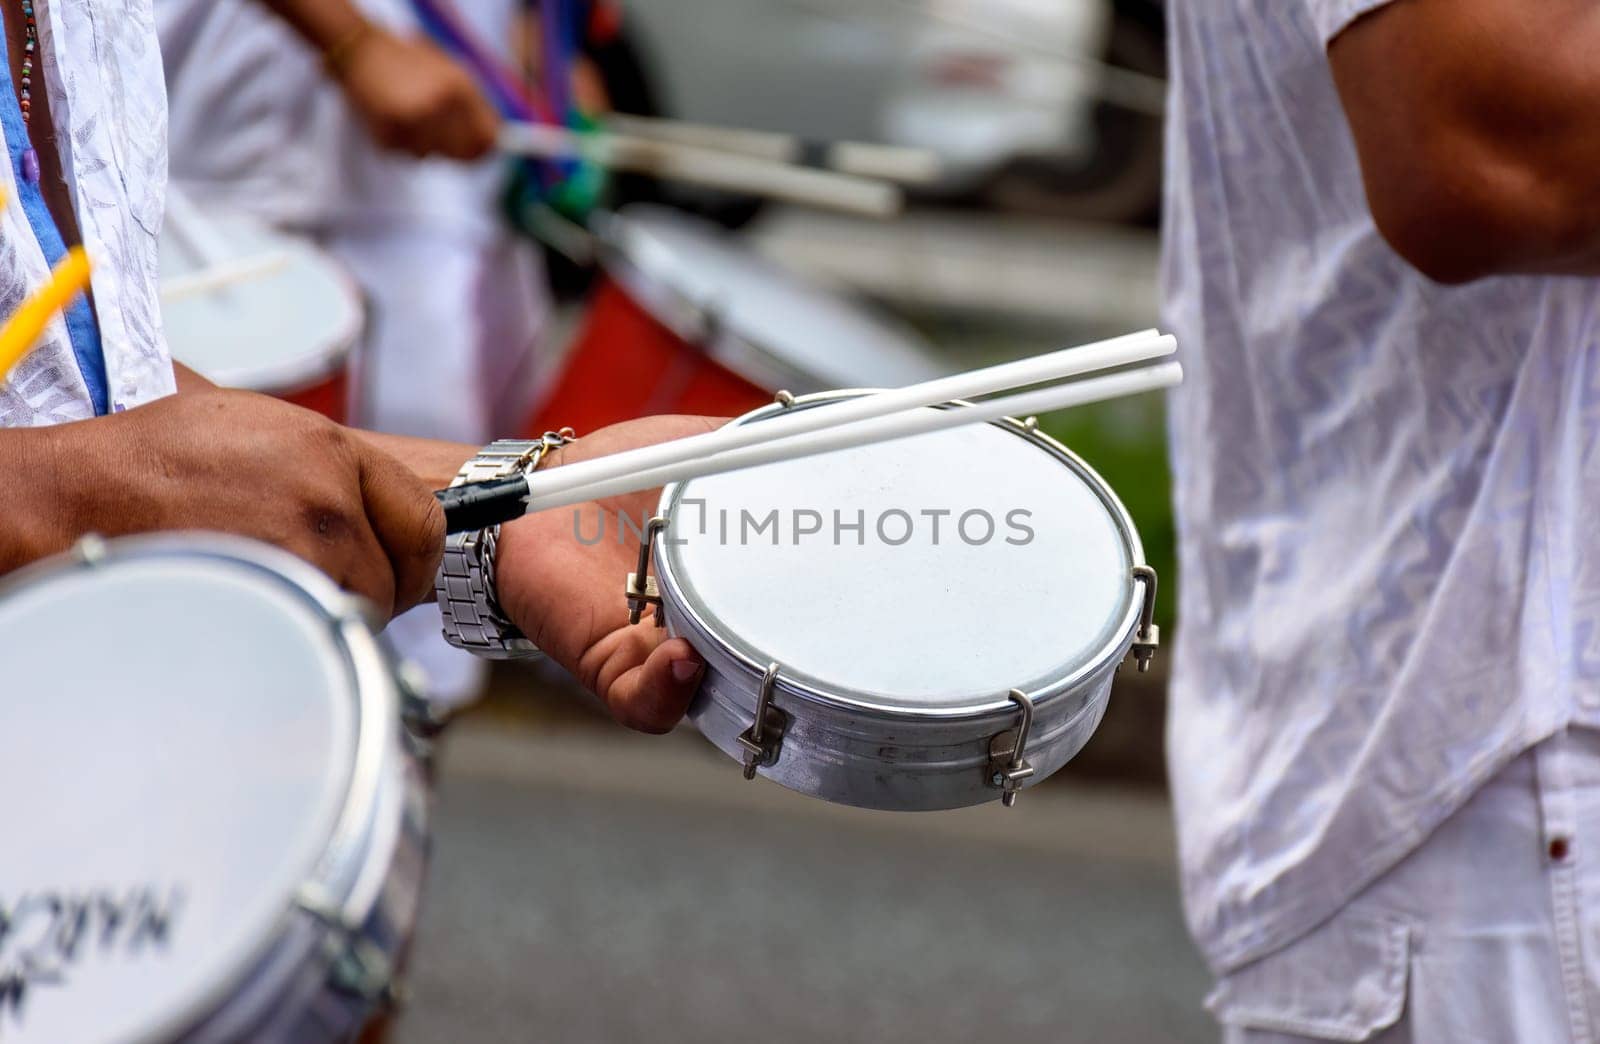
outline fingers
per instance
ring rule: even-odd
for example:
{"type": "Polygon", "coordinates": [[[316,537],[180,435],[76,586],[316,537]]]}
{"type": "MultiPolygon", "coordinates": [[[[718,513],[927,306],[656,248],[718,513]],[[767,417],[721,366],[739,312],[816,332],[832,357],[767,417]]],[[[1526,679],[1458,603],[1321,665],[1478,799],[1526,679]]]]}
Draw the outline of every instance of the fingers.
{"type": "Polygon", "coordinates": [[[501,122],[499,113],[483,95],[473,88],[467,100],[464,121],[464,144],[461,159],[476,160],[490,153],[497,146],[501,122]]]}
{"type": "Polygon", "coordinates": [[[422,158],[437,156],[466,161],[482,158],[496,146],[500,121],[499,114],[470,73],[429,43],[383,35],[367,47],[344,79],[348,96],[369,127],[372,137],[384,148],[422,158]]]}
{"type": "Polygon", "coordinates": [[[366,518],[393,577],[392,610],[401,612],[431,597],[443,550],[445,527],[443,511],[431,490],[399,461],[362,445],[358,450],[359,482],[366,518]]]}
{"type": "Polygon", "coordinates": [[[345,542],[343,549],[346,561],[344,566],[331,574],[343,589],[359,595],[373,604],[382,620],[392,618],[397,611],[396,600],[396,577],[383,548],[369,527],[358,526],[345,542]]]}
{"type": "Polygon", "coordinates": [[[482,158],[494,148],[498,141],[499,117],[495,109],[469,81],[464,81],[457,86],[433,124],[434,133],[431,150],[455,160],[470,161],[482,158]]]}
{"type": "Polygon", "coordinates": [[[705,664],[688,642],[680,638],[664,641],[645,654],[644,649],[654,641],[653,628],[630,628],[614,634],[618,637],[617,647],[605,658],[593,687],[618,722],[637,731],[659,734],[670,731],[685,715],[704,676],[705,664]]]}
{"type": "Polygon", "coordinates": [[[310,508],[298,532],[279,542],[285,549],[310,563],[327,575],[342,589],[358,595],[372,603],[386,618],[393,615],[395,592],[394,571],[383,548],[360,512],[359,503],[352,503],[348,510],[338,507],[310,508]]]}

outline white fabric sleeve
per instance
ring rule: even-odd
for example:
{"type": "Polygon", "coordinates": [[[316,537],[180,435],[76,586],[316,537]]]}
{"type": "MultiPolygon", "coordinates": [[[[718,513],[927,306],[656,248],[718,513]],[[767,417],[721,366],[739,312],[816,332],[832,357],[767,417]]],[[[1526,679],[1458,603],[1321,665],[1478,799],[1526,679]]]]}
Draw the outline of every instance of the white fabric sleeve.
{"type": "Polygon", "coordinates": [[[1394,0],[1305,0],[1324,44],[1328,43],[1358,18],[1365,14],[1387,5],[1394,0]]]}

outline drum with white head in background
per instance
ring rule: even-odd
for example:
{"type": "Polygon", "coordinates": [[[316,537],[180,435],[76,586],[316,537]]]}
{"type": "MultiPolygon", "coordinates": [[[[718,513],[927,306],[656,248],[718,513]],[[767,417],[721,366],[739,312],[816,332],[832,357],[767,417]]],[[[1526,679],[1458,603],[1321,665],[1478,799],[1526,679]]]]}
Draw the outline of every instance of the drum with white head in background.
{"type": "Polygon", "coordinates": [[[343,422],[350,413],[351,370],[365,327],[365,307],[358,286],[342,265],[307,239],[281,231],[252,216],[201,210],[175,188],[169,192],[168,213],[161,244],[162,312],[172,358],[220,385],[273,395],[343,422]]]}
{"type": "Polygon", "coordinates": [[[400,716],[403,691],[359,603],[309,566],[278,550],[238,539],[195,535],[84,542],[75,554],[23,570],[0,587],[0,656],[7,682],[0,696],[0,776],[8,805],[0,871],[0,1040],[15,1042],[236,1041],[313,1042],[349,1039],[391,998],[395,970],[415,923],[425,860],[426,791],[400,716]]]}
{"type": "Polygon", "coordinates": [[[634,205],[598,223],[604,270],[581,327],[559,373],[526,427],[535,434],[570,426],[585,432],[641,416],[670,413],[724,416],[740,414],[769,401],[778,388],[807,393],[842,387],[898,387],[943,375],[928,345],[909,328],[869,312],[833,290],[808,282],[768,261],[711,223],[659,206],[634,205]]]}
{"type": "MultiPolygon", "coordinates": [[[[1075,455],[1027,422],[1006,421],[943,431],[688,481],[666,488],[627,589],[635,613],[654,602],[658,622],[691,642],[709,666],[689,715],[710,741],[757,773],[800,792],[845,804],[887,810],[949,809],[1001,798],[1009,806],[1019,789],[1050,776],[1082,748],[1102,718],[1115,672],[1129,652],[1145,668],[1159,641],[1152,619],[1156,585],[1131,519],[1106,483],[1075,455]]],[[[781,401],[735,421],[746,425],[857,393],[839,392],[781,401]]]]}

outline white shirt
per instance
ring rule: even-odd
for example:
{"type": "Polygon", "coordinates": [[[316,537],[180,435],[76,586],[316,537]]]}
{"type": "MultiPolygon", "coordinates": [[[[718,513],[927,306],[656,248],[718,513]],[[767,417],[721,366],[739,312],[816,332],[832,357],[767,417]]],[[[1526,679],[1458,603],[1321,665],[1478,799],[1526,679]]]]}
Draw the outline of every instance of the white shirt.
{"type": "MultiPolygon", "coordinates": [[[[163,215],[166,177],[166,101],[149,0],[34,0],[40,50],[36,86],[48,91],[65,175],[71,189],[85,247],[95,265],[92,287],[108,381],[108,407],[126,409],[174,391],[174,379],[163,336],[158,297],[158,238],[163,215]]],[[[62,321],[51,324],[41,343],[0,385],[0,427],[58,423],[91,417],[95,410],[62,321]]],[[[16,169],[0,163],[0,186],[9,202],[0,215],[0,299],[8,312],[49,280],[49,266],[20,201],[16,169]]]]}
{"type": "MultiPolygon", "coordinates": [[[[441,159],[421,161],[380,148],[325,71],[320,55],[258,0],[154,0],[171,104],[172,175],[193,199],[210,207],[246,212],[278,225],[320,233],[339,227],[427,225],[488,241],[504,236],[496,199],[504,178],[503,162],[495,157],[474,165],[441,159]]],[[[517,0],[462,0],[456,5],[479,40],[509,62],[517,0]]],[[[410,0],[357,0],[366,16],[403,35],[421,35],[410,0]]]]}
{"type": "Polygon", "coordinates": [[[1164,275],[1168,321],[1185,347],[1188,381],[1175,395],[1171,427],[1181,544],[1181,622],[1168,737],[1188,920],[1214,970],[1229,971],[1300,938],[1408,853],[1503,765],[1568,722],[1600,722],[1600,284],[1579,278],[1499,278],[1452,290],[1432,284],[1386,247],[1369,216],[1356,155],[1325,56],[1326,41],[1381,0],[1181,0],[1168,6],[1173,61],[1164,275]]]}

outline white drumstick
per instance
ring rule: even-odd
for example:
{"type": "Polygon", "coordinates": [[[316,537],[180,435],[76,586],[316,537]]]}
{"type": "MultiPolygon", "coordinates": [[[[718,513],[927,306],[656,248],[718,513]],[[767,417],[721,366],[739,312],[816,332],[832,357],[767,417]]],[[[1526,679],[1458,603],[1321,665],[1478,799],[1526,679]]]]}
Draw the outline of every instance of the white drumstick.
{"type": "Polygon", "coordinates": [[[760,195],[876,217],[894,216],[904,203],[900,188],[887,182],[656,139],[604,133],[584,134],[554,125],[514,122],[502,126],[498,146],[504,152],[535,157],[582,157],[602,166],[638,172],[723,190],[760,195]]]}
{"type": "Polygon", "coordinates": [[[160,287],[161,299],[165,304],[189,297],[276,274],[289,264],[291,257],[288,252],[280,250],[224,262],[179,275],[163,281],[160,287]]]}
{"type": "Polygon", "coordinates": [[[1181,364],[1169,362],[946,409],[912,409],[807,434],[765,442],[699,459],[639,472],[555,493],[545,492],[545,482],[567,468],[533,474],[528,481],[527,514],[605,497],[641,491],[670,483],[876,443],[886,442],[959,426],[997,420],[1003,417],[1031,415],[1172,387],[1182,380],[1181,364]]]}
{"type": "Polygon", "coordinates": [[[539,475],[541,493],[548,495],[741,448],[918,407],[965,399],[974,399],[1021,387],[1051,382],[1170,355],[1176,348],[1175,340],[1152,329],[1117,338],[868,395],[802,411],[755,425],[728,426],[706,433],[573,464],[539,475]]]}
{"type": "Polygon", "coordinates": [[[199,268],[213,268],[224,264],[228,261],[231,251],[213,222],[204,215],[176,185],[169,185],[165,203],[165,221],[173,233],[182,243],[199,268]]]}
{"type": "Polygon", "coordinates": [[[787,163],[806,163],[807,152],[816,155],[816,164],[843,173],[909,184],[926,184],[936,181],[942,174],[942,162],[936,152],[926,149],[847,141],[809,143],[793,135],[626,114],[611,114],[605,118],[606,128],[624,134],[684,144],[787,163]]]}

